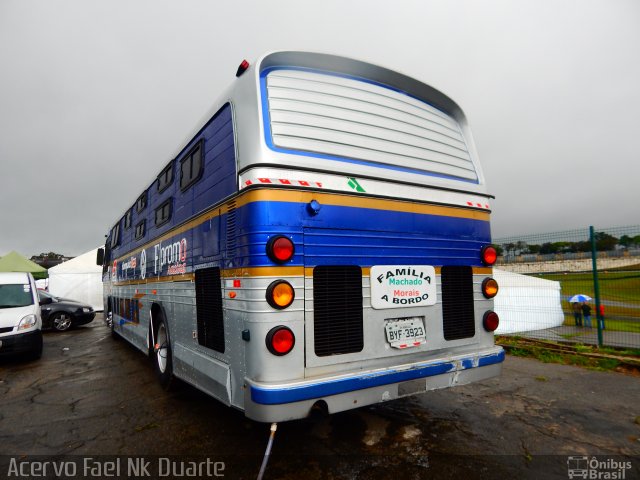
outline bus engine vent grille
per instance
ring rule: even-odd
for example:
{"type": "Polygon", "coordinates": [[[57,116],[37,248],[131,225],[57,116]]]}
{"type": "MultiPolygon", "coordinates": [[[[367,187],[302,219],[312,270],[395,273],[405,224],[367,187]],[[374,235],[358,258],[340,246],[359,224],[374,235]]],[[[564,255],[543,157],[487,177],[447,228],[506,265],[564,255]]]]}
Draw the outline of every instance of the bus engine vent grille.
{"type": "Polygon", "coordinates": [[[358,352],[363,349],[363,310],[362,287],[362,272],[359,266],[316,266],[313,271],[314,327],[314,348],[317,356],[325,356],[358,352]]]}
{"type": "Polygon", "coordinates": [[[228,257],[233,257],[235,252],[237,240],[236,235],[236,223],[237,219],[236,210],[236,204],[235,200],[227,203],[226,230],[226,245],[227,253],[228,257]]]}
{"type": "Polygon", "coordinates": [[[444,336],[445,340],[454,340],[473,337],[475,333],[474,302],[473,295],[473,277],[472,268],[467,266],[443,266],[441,272],[442,296],[443,326],[444,336]]]}
{"type": "Polygon", "coordinates": [[[196,270],[195,277],[198,341],[200,345],[212,349],[224,354],[225,349],[224,328],[222,302],[222,292],[220,268],[215,267],[196,270]]]}

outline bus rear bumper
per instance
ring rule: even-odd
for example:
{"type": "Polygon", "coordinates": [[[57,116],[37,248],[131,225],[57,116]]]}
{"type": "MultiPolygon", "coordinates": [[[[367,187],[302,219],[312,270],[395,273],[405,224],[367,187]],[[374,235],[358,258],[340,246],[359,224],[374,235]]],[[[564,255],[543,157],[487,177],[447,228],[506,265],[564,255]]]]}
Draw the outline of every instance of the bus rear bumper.
{"type": "Polygon", "coordinates": [[[261,383],[246,379],[245,400],[245,415],[253,420],[265,422],[279,422],[307,417],[316,403],[320,401],[325,403],[329,414],[395,399],[432,390],[466,384],[484,380],[500,374],[505,355],[504,350],[498,346],[473,354],[459,355],[431,361],[360,372],[353,374],[274,384],[261,383]]]}

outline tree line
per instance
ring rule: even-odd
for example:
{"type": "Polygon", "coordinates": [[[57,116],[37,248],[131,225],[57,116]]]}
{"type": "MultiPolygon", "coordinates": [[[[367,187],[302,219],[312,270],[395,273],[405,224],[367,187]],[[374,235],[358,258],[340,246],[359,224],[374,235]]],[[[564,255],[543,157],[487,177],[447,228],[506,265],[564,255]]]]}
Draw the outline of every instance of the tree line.
{"type": "MultiPolygon", "coordinates": [[[[591,252],[591,243],[589,240],[573,242],[569,241],[547,242],[540,244],[527,243],[526,241],[520,241],[500,244],[502,245],[495,245],[499,255],[544,254],[570,253],[585,252],[591,252]]],[[[596,251],[610,251],[620,248],[628,249],[631,248],[640,248],[640,235],[631,236],[627,235],[623,235],[619,238],[604,232],[596,232],[595,237],[596,251]]]]}

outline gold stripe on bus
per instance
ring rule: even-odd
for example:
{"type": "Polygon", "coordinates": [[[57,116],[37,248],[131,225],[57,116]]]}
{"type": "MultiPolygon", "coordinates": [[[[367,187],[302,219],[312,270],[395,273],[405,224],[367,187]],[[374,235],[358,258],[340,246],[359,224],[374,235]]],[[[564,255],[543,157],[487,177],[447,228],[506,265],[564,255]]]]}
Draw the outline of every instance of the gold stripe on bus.
{"type": "Polygon", "coordinates": [[[298,267],[252,267],[233,269],[226,269],[222,271],[222,277],[227,278],[259,277],[294,276],[304,276],[304,267],[300,266],[298,267]]]}
{"type": "Polygon", "coordinates": [[[493,268],[489,267],[473,267],[473,273],[477,275],[482,275],[480,274],[487,275],[491,275],[493,272],[493,268]]]}
{"type": "Polygon", "coordinates": [[[491,215],[487,212],[473,210],[463,207],[455,207],[430,205],[402,200],[390,200],[342,194],[311,192],[305,191],[277,189],[263,189],[259,190],[251,190],[236,199],[236,206],[239,207],[256,201],[277,201],[282,202],[305,203],[315,200],[322,204],[338,206],[365,208],[379,210],[425,214],[488,221],[491,215]]]}
{"type": "MultiPolygon", "coordinates": [[[[314,267],[252,267],[250,268],[227,269],[222,271],[222,277],[227,278],[257,277],[266,276],[272,277],[281,276],[303,276],[312,277],[313,273],[314,267]]],[[[472,267],[473,274],[481,275],[482,274],[488,275],[492,274],[492,268],[488,267],[472,267]]],[[[363,276],[370,276],[370,267],[361,267],[363,276]]],[[[436,266],[434,269],[436,274],[440,276],[442,267],[436,266]]]]}
{"type": "MultiPolygon", "coordinates": [[[[461,207],[451,207],[419,204],[419,203],[397,200],[388,200],[353,196],[341,194],[311,192],[294,190],[270,189],[248,190],[227,202],[235,201],[237,208],[251,203],[263,201],[274,201],[296,203],[307,203],[314,199],[322,204],[338,206],[343,206],[412,213],[434,215],[485,221],[489,221],[490,215],[486,212],[477,211],[461,207]]],[[[125,259],[172,237],[193,229],[204,222],[227,213],[228,208],[226,203],[200,215],[129,252],[115,259],[119,262],[125,259]]]]}
{"type": "MultiPolygon", "coordinates": [[[[312,277],[313,273],[314,267],[298,267],[257,267],[230,269],[221,270],[221,277],[226,278],[263,277],[282,277],[303,276],[312,277]]],[[[154,277],[148,278],[144,280],[140,279],[116,282],[114,286],[140,285],[152,283],[192,281],[196,278],[194,273],[170,276],[154,277]]],[[[491,275],[494,270],[490,267],[472,267],[473,274],[480,275],[491,275]]],[[[370,267],[362,267],[362,272],[363,276],[370,276],[370,267]]],[[[441,275],[441,267],[434,267],[436,275],[441,275]]]]}

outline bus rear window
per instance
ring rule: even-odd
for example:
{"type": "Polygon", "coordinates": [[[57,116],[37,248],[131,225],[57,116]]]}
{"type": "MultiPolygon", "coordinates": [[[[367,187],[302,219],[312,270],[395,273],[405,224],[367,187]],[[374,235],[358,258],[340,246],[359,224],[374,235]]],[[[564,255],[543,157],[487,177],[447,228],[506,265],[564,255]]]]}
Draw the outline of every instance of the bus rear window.
{"type": "Polygon", "coordinates": [[[418,173],[474,182],[478,182],[478,175],[460,127],[455,118],[423,101],[387,87],[355,78],[332,75],[320,72],[279,69],[267,73],[266,80],[269,113],[268,136],[276,149],[310,152],[315,152],[319,158],[341,158],[386,168],[400,167],[418,173]]]}

